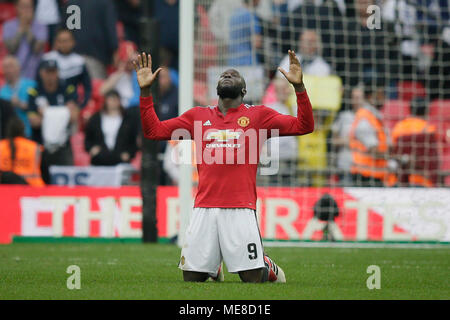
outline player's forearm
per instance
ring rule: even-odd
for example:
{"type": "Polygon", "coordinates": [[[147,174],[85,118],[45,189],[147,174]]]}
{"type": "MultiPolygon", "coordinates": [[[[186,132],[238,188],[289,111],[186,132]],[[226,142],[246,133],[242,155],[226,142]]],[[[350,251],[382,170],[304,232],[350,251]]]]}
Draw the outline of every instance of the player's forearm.
{"type": "Polygon", "coordinates": [[[310,133],[314,131],[314,119],[313,115],[312,106],[306,91],[302,84],[303,89],[299,87],[299,88],[295,87],[297,99],[297,116],[299,128],[298,129],[300,134],[306,134],[310,133]],[[298,91],[298,89],[302,91],[298,91]]]}
{"type": "Polygon", "coordinates": [[[144,137],[153,140],[170,140],[170,135],[171,131],[162,124],[157,115],[154,108],[153,97],[150,95],[146,96],[140,96],[140,109],[142,128],[144,137]]]}

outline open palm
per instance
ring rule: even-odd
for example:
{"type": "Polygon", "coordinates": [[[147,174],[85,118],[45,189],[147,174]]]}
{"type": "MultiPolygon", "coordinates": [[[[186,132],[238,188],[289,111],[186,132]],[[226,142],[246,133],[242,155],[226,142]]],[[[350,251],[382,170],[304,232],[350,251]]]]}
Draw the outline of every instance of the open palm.
{"type": "Polygon", "coordinates": [[[282,68],[277,68],[296,89],[299,88],[303,87],[303,75],[301,66],[299,61],[294,51],[289,49],[288,53],[289,57],[289,72],[286,71],[282,68]]]}
{"type": "Polygon", "coordinates": [[[137,60],[133,61],[134,66],[137,74],[137,78],[140,88],[142,89],[151,87],[152,84],[155,80],[162,68],[158,68],[155,72],[152,72],[152,59],[150,54],[143,53],[138,55],[137,60]]]}

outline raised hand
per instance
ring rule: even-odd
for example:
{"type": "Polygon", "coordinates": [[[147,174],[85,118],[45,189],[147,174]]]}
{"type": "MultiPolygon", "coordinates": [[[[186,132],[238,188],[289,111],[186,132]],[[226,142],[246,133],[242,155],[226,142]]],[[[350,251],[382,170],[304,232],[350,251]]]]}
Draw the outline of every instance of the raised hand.
{"type": "Polygon", "coordinates": [[[301,66],[299,61],[294,51],[293,50],[289,50],[288,52],[289,56],[289,72],[287,72],[283,69],[281,67],[277,69],[285,76],[285,77],[294,87],[297,92],[300,92],[305,90],[303,83],[303,75],[301,66]]]}
{"type": "Polygon", "coordinates": [[[134,60],[133,63],[137,74],[137,78],[139,85],[141,89],[141,96],[145,97],[146,96],[150,95],[150,88],[153,83],[158,75],[162,68],[158,68],[155,72],[152,72],[152,59],[150,54],[147,55],[144,51],[143,53],[138,55],[137,60],[134,60]]]}

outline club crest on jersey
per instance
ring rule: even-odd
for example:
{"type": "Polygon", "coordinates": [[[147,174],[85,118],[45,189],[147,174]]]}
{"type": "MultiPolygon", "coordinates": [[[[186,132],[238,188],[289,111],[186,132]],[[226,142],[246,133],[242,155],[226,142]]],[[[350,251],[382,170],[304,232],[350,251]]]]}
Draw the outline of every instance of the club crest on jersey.
{"type": "Polygon", "coordinates": [[[250,119],[247,117],[243,116],[241,117],[237,120],[237,123],[242,127],[247,127],[249,125],[250,119]]]}

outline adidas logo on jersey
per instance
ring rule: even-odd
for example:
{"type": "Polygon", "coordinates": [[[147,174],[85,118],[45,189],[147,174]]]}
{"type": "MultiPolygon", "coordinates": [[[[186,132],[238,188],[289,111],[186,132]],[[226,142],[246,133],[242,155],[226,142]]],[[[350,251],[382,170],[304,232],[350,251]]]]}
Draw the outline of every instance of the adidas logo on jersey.
{"type": "Polygon", "coordinates": [[[210,120],[208,120],[202,125],[205,126],[211,126],[211,124],[210,120]]]}

